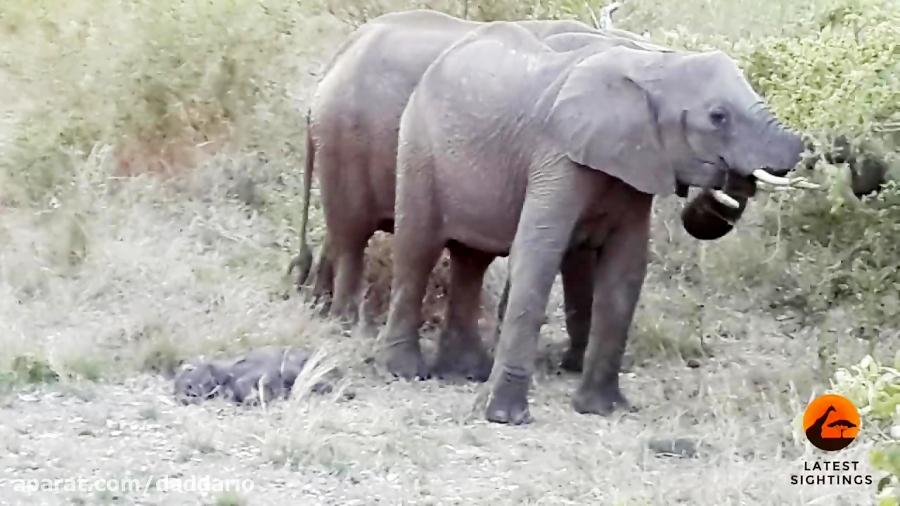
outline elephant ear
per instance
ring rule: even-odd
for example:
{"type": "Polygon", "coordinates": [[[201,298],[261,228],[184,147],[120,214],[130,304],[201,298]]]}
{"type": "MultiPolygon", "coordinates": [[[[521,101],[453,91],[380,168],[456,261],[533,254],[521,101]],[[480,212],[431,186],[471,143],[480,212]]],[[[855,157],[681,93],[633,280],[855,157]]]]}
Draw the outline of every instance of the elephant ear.
{"type": "Polygon", "coordinates": [[[622,48],[615,48],[592,56],[574,64],[561,86],[549,113],[547,127],[558,147],[574,162],[606,173],[645,193],[663,195],[671,194],[675,189],[675,175],[671,163],[665,155],[662,137],[659,129],[657,100],[645,85],[648,72],[659,66],[660,54],[622,48]],[[645,75],[638,77],[638,70],[634,65],[646,63],[639,71],[645,75]]]}

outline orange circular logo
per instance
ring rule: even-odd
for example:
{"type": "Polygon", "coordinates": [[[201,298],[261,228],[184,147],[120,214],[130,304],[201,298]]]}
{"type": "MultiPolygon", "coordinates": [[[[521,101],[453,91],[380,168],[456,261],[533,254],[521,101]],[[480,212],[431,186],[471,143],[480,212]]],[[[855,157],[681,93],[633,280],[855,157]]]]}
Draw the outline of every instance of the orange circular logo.
{"type": "Polygon", "coordinates": [[[854,441],[860,431],[861,421],[857,409],[848,398],[835,394],[827,394],[814,399],[809,405],[804,413],[803,424],[807,439],[817,448],[827,451],[836,451],[847,447],[854,441]]]}

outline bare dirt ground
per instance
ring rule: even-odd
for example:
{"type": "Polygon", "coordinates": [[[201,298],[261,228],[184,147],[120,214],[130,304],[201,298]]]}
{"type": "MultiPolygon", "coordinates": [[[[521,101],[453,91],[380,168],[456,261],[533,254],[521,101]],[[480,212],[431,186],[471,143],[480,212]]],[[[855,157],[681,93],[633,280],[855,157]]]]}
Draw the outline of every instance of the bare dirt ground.
{"type": "MultiPolygon", "coordinates": [[[[606,418],[577,415],[569,405],[578,378],[555,370],[564,336],[558,293],[544,332],[545,356],[532,393],[533,425],[511,428],[482,421],[483,385],[394,381],[367,364],[373,343],[360,337],[346,337],[311,315],[295,297],[283,301],[278,276],[288,256],[272,245],[288,232],[227,202],[213,189],[189,197],[148,184],[144,189],[99,192],[74,213],[89,253],[75,271],[57,267],[58,228],[42,228],[46,218],[9,210],[0,213],[0,235],[5,251],[0,257],[0,344],[7,353],[42,349],[52,365],[83,372],[95,361],[111,361],[113,373],[94,383],[67,376],[56,384],[12,387],[0,396],[0,504],[494,504],[705,504],[866,504],[874,494],[874,486],[791,486],[789,477],[823,456],[810,450],[796,426],[810,392],[826,388],[814,379],[815,351],[807,341],[792,338],[799,324],[767,312],[720,311],[740,333],[715,335],[703,344],[712,355],[687,365],[682,359],[630,360],[622,388],[640,410],[606,418]],[[172,402],[170,382],[161,375],[143,373],[123,356],[169,346],[186,355],[274,342],[324,349],[347,370],[344,388],[356,394],[350,401],[338,396],[299,397],[262,408],[239,408],[217,401],[185,408],[172,402]],[[147,489],[104,491],[97,488],[33,490],[11,480],[111,480],[123,489],[126,480],[137,479],[147,489]],[[253,487],[230,493],[214,490],[165,491],[214,479],[235,480],[253,487]],[[690,438],[695,451],[683,457],[659,454],[648,441],[690,438]]],[[[861,460],[860,473],[869,472],[863,438],[840,455],[843,460],[861,460]]],[[[0,127],[0,146],[7,146],[11,131],[0,127]]],[[[644,292],[660,291],[652,275],[644,292]]]]}
{"type": "MultiPolygon", "coordinates": [[[[474,408],[477,386],[391,381],[361,365],[350,374],[355,400],[314,399],[269,405],[268,410],[239,408],[217,402],[183,408],[172,403],[169,383],[158,377],[138,376],[117,384],[76,384],[17,393],[9,397],[0,411],[2,421],[0,467],[7,477],[57,479],[76,477],[109,480],[208,477],[226,480],[249,480],[253,488],[240,494],[252,504],[864,504],[872,492],[865,487],[789,486],[789,475],[801,472],[803,461],[817,459],[802,441],[792,441],[792,418],[802,407],[790,391],[793,358],[780,338],[760,338],[754,343],[734,343],[724,355],[692,370],[678,365],[636,369],[624,377],[624,388],[641,411],[604,418],[575,415],[568,403],[576,379],[547,373],[538,380],[532,404],[536,422],[528,427],[502,427],[485,423],[474,408]],[[660,455],[646,448],[650,438],[690,437],[700,442],[695,456],[687,458],[660,455]],[[765,345],[771,346],[768,358],[758,352],[765,345]],[[776,377],[763,371],[782,371],[776,377]]],[[[166,493],[153,487],[146,493],[130,491],[97,494],[0,491],[4,504],[102,503],[115,500],[130,504],[179,504],[215,501],[219,493],[166,493]]],[[[865,460],[864,445],[856,445],[841,458],[865,460]]]]}

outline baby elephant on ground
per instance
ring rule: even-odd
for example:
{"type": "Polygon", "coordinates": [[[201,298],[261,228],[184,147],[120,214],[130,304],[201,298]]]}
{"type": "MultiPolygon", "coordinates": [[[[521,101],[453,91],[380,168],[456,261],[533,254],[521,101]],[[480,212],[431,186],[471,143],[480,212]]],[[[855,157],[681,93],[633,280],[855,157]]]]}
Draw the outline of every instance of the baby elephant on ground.
{"type": "MultiPolygon", "coordinates": [[[[211,361],[203,363],[185,365],[175,377],[174,392],[176,399],[183,404],[195,404],[211,398],[222,397],[240,404],[259,402],[261,387],[263,400],[288,397],[296,379],[308,361],[309,356],[300,350],[288,348],[253,350],[240,359],[228,361],[211,361]]],[[[318,383],[313,388],[314,392],[325,393],[331,390],[331,386],[326,383],[318,383]]]]}
{"type": "Polygon", "coordinates": [[[458,293],[460,300],[476,300],[484,271],[494,257],[509,254],[511,287],[492,371],[486,417],[493,422],[517,424],[530,420],[527,396],[535,365],[539,331],[553,281],[565,255],[573,251],[588,251],[593,261],[591,320],[581,382],[572,402],[579,413],[606,414],[628,404],[620,390],[618,376],[630,326],[646,272],[653,196],[674,194],[679,186],[734,190],[750,196],[757,179],[776,184],[790,184],[783,176],[797,164],[804,147],[800,137],[782,126],[766,108],[732,59],[720,52],[701,53],[648,51],[625,48],[555,52],[521,27],[497,22],[460,39],[427,69],[402,115],[398,146],[393,280],[387,326],[382,331],[380,361],[393,373],[407,378],[425,374],[418,331],[427,278],[443,247],[448,247],[455,262],[466,267],[466,282],[458,293]]]}

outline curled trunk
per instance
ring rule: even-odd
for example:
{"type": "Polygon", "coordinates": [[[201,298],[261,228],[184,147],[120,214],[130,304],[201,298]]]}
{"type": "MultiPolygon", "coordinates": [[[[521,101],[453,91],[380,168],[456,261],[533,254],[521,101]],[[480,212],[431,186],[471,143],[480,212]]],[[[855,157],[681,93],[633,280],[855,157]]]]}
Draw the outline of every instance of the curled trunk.
{"type": "Polygon", "coordinates": [[[699,240],[716,240],[730,232],[743,213],[750,197],[754,195],[756,188],[754,179],[731,176],[723,189],[726,194],[735,200],[738,204],[737,208],[728,206],[714,196],[714,190],[705,189],[685,206],[681,214],[682,225],[690,235],[699,240]]]}

